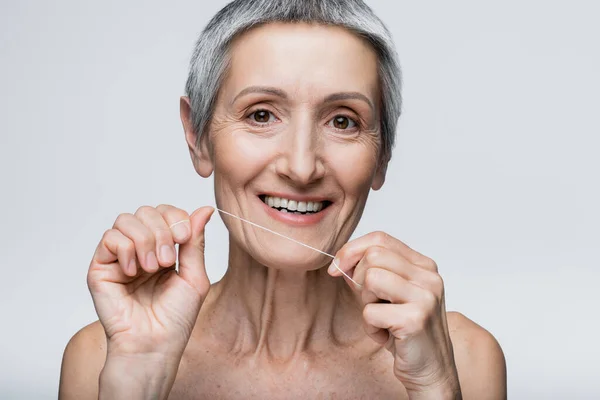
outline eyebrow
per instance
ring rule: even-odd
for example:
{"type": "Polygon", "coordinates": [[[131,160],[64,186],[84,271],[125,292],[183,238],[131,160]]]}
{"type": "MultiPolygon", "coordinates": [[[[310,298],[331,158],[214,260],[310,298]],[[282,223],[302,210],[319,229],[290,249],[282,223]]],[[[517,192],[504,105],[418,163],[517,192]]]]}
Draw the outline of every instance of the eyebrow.
{"type": "MultiPolygon", "coordinates": [[[[283,99],[288,99],[288,96],[286,92],[278,88],[266,86],[251,86],[244,89],[237,94],[232,101],[232,104],[239,98],[252,93],[261,93],[274,95],[283,99]]],[[[373,112],[375,108],[372,101],[364,95],[358,92],[341,92],[337,93],[331,94],[324,99],[324,103],[351,99],[365,101],[373,112]]]]}
{"type": "Polygon", "coordinates": [[[282,90],[274,87],[260,86],[251,86],[244,89],[237,94],[234,98],[231,103],[232,104],[239,98],[252,93],[261,93],[274,95],[281,98],[286,99],[288,98],[287,94],[282,90]]]}
{"type": "Polygon", "coordinates": [[[361,100],[367,103],[373,112],[375,107],[370,99],[364,95],[358,92],[341,92],[339,93],[335,93],[330,95],[325,98],[324,102],[330,102],[350,99],[361,100]]]}

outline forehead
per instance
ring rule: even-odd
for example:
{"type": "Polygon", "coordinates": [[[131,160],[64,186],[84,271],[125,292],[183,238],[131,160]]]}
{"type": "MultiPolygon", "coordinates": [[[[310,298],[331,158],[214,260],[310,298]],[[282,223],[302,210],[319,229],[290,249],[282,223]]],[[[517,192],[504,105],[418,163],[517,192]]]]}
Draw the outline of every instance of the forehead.
{"type": "Polygon", "coordinates": [[[236,93],[250,85],[279,87],[297,97],[320,97],[332,92],[350,91],[363,93],[375,103],[378,92],[378,84],[377,55],[371,46],[363,39],[342,27],[301,23],[270,23],[252,29],[236,38],[230,46],[231,65],[222,89],[236,93]]]}

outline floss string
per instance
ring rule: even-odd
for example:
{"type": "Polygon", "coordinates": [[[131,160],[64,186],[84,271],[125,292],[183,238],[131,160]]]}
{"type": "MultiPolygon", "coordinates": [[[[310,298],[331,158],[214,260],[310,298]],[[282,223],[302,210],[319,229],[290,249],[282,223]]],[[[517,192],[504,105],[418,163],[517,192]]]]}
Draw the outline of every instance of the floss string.
{"type": "Polygon", "coordinates": [[[264,230],[280,237],[284,238],[297,244],[327,256],[333,259],[332,263],[336,268],[340,272],[357,286],[363,287],[355,281],[347,274],[342,270],[339,267],[335,261],[335,256],[318,249],[306,244],[265,227],[228,212],[215,207],[216,210],[222,213],[235,218],[241,221],[264,230]]]}

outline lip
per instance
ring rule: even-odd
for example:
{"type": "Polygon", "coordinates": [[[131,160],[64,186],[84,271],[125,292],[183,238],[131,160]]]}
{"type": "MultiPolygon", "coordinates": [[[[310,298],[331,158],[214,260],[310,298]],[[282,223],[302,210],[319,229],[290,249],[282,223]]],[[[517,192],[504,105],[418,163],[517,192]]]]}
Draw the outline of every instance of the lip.
{"type": "MultiPolygon", "coordinates": [[[[267,205],[256,195],[256,200],[260,203],[270,217],[276,220],[290,225],[301,226],[310,226],[319,223],[329,212],[332,207],[330,206],[325,208],[319,212],[312,214],[301,215],[281,212],[267,205]]],[[[278,196],[273,194],[268,194],[268,196],[273,196],[286,198],[290,200],[295,200],[298,198],[308,199],[308,197],[293,196],[291,197],[278,196]]],[[[313,197],[308,200],[296,200],[299,201],[324,201],[322,200],[316,200],[317,198],[313,197]]]]}

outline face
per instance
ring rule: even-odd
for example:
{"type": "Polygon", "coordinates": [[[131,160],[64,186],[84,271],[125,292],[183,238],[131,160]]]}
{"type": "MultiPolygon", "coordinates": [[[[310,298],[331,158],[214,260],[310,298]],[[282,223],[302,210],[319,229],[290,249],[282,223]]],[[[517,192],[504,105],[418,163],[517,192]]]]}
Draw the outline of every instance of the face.
{"type": "MultiPolygon", "coordinates": [[[[208,134],[203,136],[201,147],[195,147],[196,134],[186,127],[186,135],[197,171],[204,176],[214,175],[216,201],[219,208],[329,253],[333,253],[348,240],[359,220],[371,188],[378,189],[383,183],[385,168],[379,162],[379,150],[381,145],[379,91],[376,54],[370,46],[357,36],[340,27],[302,24],[267,24],[245,33],[233,42],[230,49],[231,63],[220,89],[208,134]]],[[[331,262],[329,258],[285,239],[227,216],[221,215],[229,230],[233,246],[248,253],[257,261],[269,267],[315,269],[331,262]]],[[[189,127],[189,112],[183,111],[184,126],[189,127]]],[[[189,107],[184,99],[181,108],[189,107]]]]}

